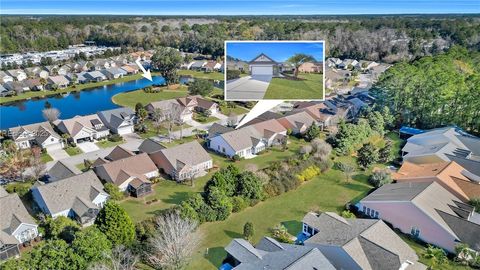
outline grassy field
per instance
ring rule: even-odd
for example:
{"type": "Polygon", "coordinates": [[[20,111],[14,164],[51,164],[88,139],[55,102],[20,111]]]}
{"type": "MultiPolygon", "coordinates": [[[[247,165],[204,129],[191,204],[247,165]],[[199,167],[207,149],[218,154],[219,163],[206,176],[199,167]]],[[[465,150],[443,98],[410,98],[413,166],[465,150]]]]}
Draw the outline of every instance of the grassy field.
{"type": "Polygon", "coordinates": [[[77,155],[83,153],[78,147],[69,147],[64,149],[67,153],[68,155],[72,156],[77,155]]]}
{"type": "Polygon", "coordinates": [[[125,141],[114,142],[107,140],[102,140],[100,141],[99,141],[95,143],[98,147],[103,148],[107,148],[116,146],[125,142],[125,141]]]}
{"type": "Polygon", "coordinates": [[[86,89],[107,85],[135,80],[142,78],[141,74],[135,74],[137,75],[132,75],[117,79],[100,82],[83,84],[78,84],[73,87],[68,87],[64,89],[58,89],[55,91],[48,90],[44,91],[30,91],[16,96],[6,97],[0,97],[0,104],[15,101],[28,99],[36,97],[44,97],[51,96],[74,91],[80,91],[86,89]]]}
{"type": "Polygon", "coordinates": [[[300,81],[290,80],[282,78],[273,78],[270,83],[265,94],[264,98],[267,99],[323,99],[323,74],[299,74],[299,78],[306,79],[300,81]]]}
{"type": "Polygon", "coordinates": [[[186,75],[191,76],[195,78],[207,79],[216,80],[224,80],[224,73],[216,72],[208,72],[189,70],[179,70],[178,73],[178,75],[186,75]]]}
{"type": "Polygon", "coordinates": [[[201,123],[206,123],[213,122],[219,120],[219,119],[213,116],[211,116],[207,117],[201,114],[195,112],[193,115],[193,120],[194,120],[201,123]]]}
{"type": "Polygon", "coordinates": [[[224,106],[220,106],[220,109],[221,113],[228,116],[232,114],[237,115],[239,115],[247,113],[249,111],[245,108],[237,105],[236,104],[234,108],[231,108],[225,105],[224,106]]]}
{"type": "Polygon", "coordinates": [[[252,243],[256,243],[265,235],[269,235],[270,228],[281,223],[286,226],[290,234],[295,235],[301,230],[301,221],[304,215],[311,210],[340,212],[346,203],[353,199],[363,197],[371,187],[366,184],[366,175],[357,175],[350,183],[346,183],[343,179],[341,172],[333,169],[304,184],[297,189],[269,199],[254,206],[233,214],[226,221],[215,222],[202,224],[199,229],[204,239],[188,269],[218,269],[226,255],[223,248],[234,238],[242,237],[243,225],[248,221],[253,223],[255,232],[252,243]]]}
{"type": "Polygon", "coordinates": [[[183,85],[178,89],[174,90],[167,89],[166,87],[162,87],[164,91],[153,93],[145,93],[142,89],[134,91],[126,92],[117,94],[112,97],[112,101],[116,104],[122,106],[134,108],[137,103],[139,102],[145,105],[151,102],[157,101],[177,98],[184,97],[188,95],[187,87],[183,85]]]}

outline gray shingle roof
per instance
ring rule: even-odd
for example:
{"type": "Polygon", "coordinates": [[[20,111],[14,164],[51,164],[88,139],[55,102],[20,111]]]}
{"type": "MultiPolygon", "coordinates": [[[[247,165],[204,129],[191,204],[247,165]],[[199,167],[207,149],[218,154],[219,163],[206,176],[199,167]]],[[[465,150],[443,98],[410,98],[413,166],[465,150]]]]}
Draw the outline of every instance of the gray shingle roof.
{"type": "Polygon", "coordinates": [[[314,228],[319,232],[305,241],[305,246],[336,246],[341,247],[364,269],[396,269],[400,268],[401,264],[407,260],[415,262],[419,259],[414,251],[381,220],[365,219],[346,219],[335,214],[327,212],[320,215],[313,213],[309,213],[304,217],[303,222],[314,228]]]}
{"type": "Polygon", "coordinates": [[[152,139],[145,139],[140,145],[138,148],[138,149],[140,152],[150,154],[158,151],[165,148],[165,146],[158,142],[152,139]]]}
{"type": "Polygon", "coordinates": [[[335,269],[329,261],[317,248],[304,246],[279,243],[275,239],[264,237],[255,248],[248,242],[242,239],[234,239],[225,249],[227,252],[241,263],[233,269],[237,270],[279,269],[304,270],[335,269]]]}
{"type": "Polygon", "coordinates": [[[224,133],[229,132],[234,130],[234,128],[221,125],[217,123],[214,123],[209,127],[208,132],[208,139],[219,135],[224,133]]]}
{"type": "MultiPolygon", "coordinates": [[[[195,140],[194,141],[182,144],[168,148],[161,149],[160,151],[165,157],[168,161],[172,167],[178,170],[182,168],[178,168],[179,160],[182,167],[185,165],[192,166],[197,165],[208,161],[212,159],[203,147],[195,140]]],[[[151,154],[155,156],[155,153],[151,154]]],[[[154,160],[156,159],[152,157],[154,160]]]]}
{"type": "Polygon", "coordinates": [[[99,117],[103,120],[106,125],[110,127],[117,128],[125,122],[123,121],[128,121],[134,117],[135,113],[132,109],[125,107],[115,109],[98,112],[99,117]]]}
{"type": "Polygon", "coordinates": [[[103,189],[103,185],[92,170],[87,172],[41,186],[35,187],[41,195],[51,213],[57,213],[67,209],[71,209],[78,198],[91,202],[98,194],[102,193],[106,194],[103,189]]]}
{"type": "Polygon", "coordinates": [[[77,170],[68,166],[61,161],[57,161],[50,169],[48,172],[49,177],[49,181],[56,181],[74,176],[80,173],[81,172],[77,170]]]}
{"type": "Polygon", "coordinates": [[[19,242],[11,235],[18,227],[22,223],[24,223],[36,225],[35,221],[30,215],[24,205],[20,199],[17,194],[10,194],[6,196],[0,197],[0,204],[1,208],[0,215],[0,247],[2,243],[15,244],[19,242]]]}

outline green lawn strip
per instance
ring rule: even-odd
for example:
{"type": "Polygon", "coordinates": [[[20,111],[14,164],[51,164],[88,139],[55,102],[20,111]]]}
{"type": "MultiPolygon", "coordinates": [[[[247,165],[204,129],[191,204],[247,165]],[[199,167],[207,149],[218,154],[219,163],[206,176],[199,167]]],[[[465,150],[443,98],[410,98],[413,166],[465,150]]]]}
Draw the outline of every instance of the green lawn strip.
{"type": "MultiPolygon", "coordinates": [[[[340,171],[335,170],[331,170],[305,183],[297,189],[266,200],[253,207],[248,208],[238,213],[232,214],[226,221],[215,222],[202,224],[199,229],[203,237],[203,241],[200,247],[197,251],[192,262],[189,266],[189,269],[218,269],[226,255],[223,248],[234,238],[241,238],[244,224],[248,221],[253,222],[255,233],[251,243],[256,243],[265,235],[270,235],[269,229],[280,223],[284,224],[289,230],[289,234],[296,235],[301,229],[301,221],[304,215],[309,211],[314,210],[339,212],[344,209],[345,204],[355,198],[364,196],[371,187],[367,185],[364,180],[354,180],[349,183],[344,182],[340,171]]],[[[367,177],[361,177],[358,179],[364,179],[367,177]]]]}
{"type": "Polygon", "coordinates": [[[245,108],[237,105],[233,108],[231,108],[225,105],[224,106],[220,106],[220,112],[225,115],[229,116],[231,114],[239,115],[247,113],[249,111],[245,108]]]}
{"type": "Polygon", "coordinates": [[[159,91],[155,93],[145,93],[142,89],[134,91],[120,93],[113,96],[112,98],[112,102],[118,105],[128,107],[134,108],[136,104],[140,102],[141,104],[146,105],[151,102],[163,100],[173,99],[175,98],[184,97],[188,95],[187,87],[181,85],[179,89],[172,90],[165,88],[167,87],[162,87],[163,91],[159,91]]]}
{"type": "Polygon", "coordinates": [[[43,163],[46,163],[54,160],[53,159],[47,152],[43,153],[42,153],[40,157],[40,158],[43,163]]]}
{"type": "MultiPolygon", "coordinates": [[[[399,233],[399,235],[402,239],[404,241],[417,253],[420,262],[428,266],[430,263],[431,259],[424,258],[423,255],[424,252],[426,247],[403,234],[399,233]]],[[[452,269],[459,270],[467,270],[474,269],[467,266],[462,265],[454,261],[450,260],[449,260],[448,264],[442,265],[440,266],[436,266],[435,269],[448,270],[454,270],[452,269]]]]}
{"type": "Polygon", "coordinates": [[[264,98],[267,99],[319,99],[323,98],[323,74],[302,74],[298,77],[305,79],[301,81],[290,80],[282,78],[273,78],[270,83],[265,94],[264,98]]]}
{"type": "MultiPolygon", "coordinates": [[[[170,147],[182,144],[189,142],[190,142],[197,139],[196,136],[189,136],[187,137],[183,137],[180,139],[174,139],[170,141],[172,142],[162,142],[163,145],[167,147],[170,147]]],[[[199,142],[201,143],[200,139],[199,142]]]]}
{"type": "Polygon", "coordinates": [[[65,152],[66,151],[68,155],[72,156],[77,155],[83,153],[78,147],[67,147],[69,148],[65,148],[65,152]]]}
{"type": "Polygon", "coordinates": [[[58,89],[55,91],[50,90],[40,91],[30,91],[16,96],[6,97],[0,97],[0,104],[14,101],[21,100],[29,99],[35,97],[44,97],[57,95],[74,91],[79,91],[92,88],[124,82],[135,80],[142,78],[140,74],[125,76],[122,78],[111,80],[100,82],[82,84],[78,84],[74,86],[68,87],[64,89],[58,89]]]}
{"type": "Polygon", "coordinates": [[[78,163],[80,164],[76,164],[75,167],[81,171],[83,172],[87,171],[87,170],[84,163],[78,163]]]}
{"type": "Polygon", "coordinates": [[[107,148],[116,146],[125,142],[125,141],[114,142],[112,141],[106,140],[103,140],[99,141],[95,143],[98,147],[103,148],[107,148]]]}
{"type": "Polygon", "coordinates": [[[207,79],[214,80],[224,80],[224,73],[216,72],[208,72],[189,70],[178,70],[178,75],[191,76],[195,78],[207,79]]]}
{"type": "Polygon", "coordinates": [[[194,120],[201,123],[206,123],[213,122],[219,120],[219,119],[213,116],[209,116],[207,117],[199,113],[194,112],[192,119],[194,120]]]}

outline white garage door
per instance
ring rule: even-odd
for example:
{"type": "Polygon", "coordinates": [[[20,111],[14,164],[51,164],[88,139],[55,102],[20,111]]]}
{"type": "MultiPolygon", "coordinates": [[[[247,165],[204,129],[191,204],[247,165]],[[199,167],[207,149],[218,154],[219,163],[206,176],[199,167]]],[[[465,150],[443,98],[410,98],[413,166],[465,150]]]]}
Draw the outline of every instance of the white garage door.
{"type": "Polygon", "coordinates": [[[271,66],[252,66],[252,72],[251,70],[252,75],[273,75],[273,67],[271,66]]]}
{"type": "Polygon", "coordinates": [[[134,131],[132,126],[129,126],[125,127],[118,128],[118,130],[117,130],[119,135],[130,134],[128,133],[133,133],[133,131],[134,131]]]}
{"type": "Polygon", "coordinates": [[[63,148],[61,143],[56,143],[54,144],[53,144],[45,146],[45,147],[47,151],[51,151],[58,150],[63,148]]]}

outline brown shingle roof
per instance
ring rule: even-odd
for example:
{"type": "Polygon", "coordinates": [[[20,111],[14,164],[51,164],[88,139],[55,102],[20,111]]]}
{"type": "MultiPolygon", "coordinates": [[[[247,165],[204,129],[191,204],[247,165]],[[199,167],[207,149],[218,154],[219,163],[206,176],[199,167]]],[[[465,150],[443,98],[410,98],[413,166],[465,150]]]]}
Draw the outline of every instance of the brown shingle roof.
{"type": "Polygon", "coordinates": [[[119,186],[129,178],[127,177],[125,178],[126,175],[131,176],[136,176],[143,175],[150,172],[156,171],[157,167],[146,153],[141,153],[143,154],[136,155],[118,160],[103,164],[97,167],[101,167],[105,169],[106,172],[114,184],[119,186]]]}

